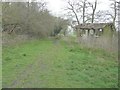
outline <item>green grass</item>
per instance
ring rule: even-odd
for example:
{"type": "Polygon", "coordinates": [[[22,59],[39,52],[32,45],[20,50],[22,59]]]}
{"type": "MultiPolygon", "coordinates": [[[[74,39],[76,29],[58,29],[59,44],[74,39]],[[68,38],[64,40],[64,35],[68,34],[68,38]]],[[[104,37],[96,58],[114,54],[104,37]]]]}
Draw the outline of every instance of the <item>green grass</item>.
{"type": "Polygon", "coordinates": [[[117,87],[118,81],[118,70],[117,59],[115,54],[110,54],[102,50],[98,50],[94,49],[80,47],[77,43],[73,43],[70,45],[65,42],[61,41],[57,43],[53,43],[52,41],[46,40],[41,40],[37,41],[38,40],[24,43],[14,46],[3,47],[3,87],[23,87],[36,88],[34,87],[42,88],[49,87],[47,88],[54,87],[61,87],[68,88],[66,87],[75,88],[73,87],[80,88],[105,88],[107,87],[112,88],[117,87]]]}

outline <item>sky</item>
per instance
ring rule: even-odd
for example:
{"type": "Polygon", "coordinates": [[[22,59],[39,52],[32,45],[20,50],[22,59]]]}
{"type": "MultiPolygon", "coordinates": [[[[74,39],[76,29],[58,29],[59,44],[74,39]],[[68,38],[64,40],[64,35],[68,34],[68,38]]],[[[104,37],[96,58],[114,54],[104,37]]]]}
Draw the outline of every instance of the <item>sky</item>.
{"type": "MultiPolygon", "coordinates": [[[[66,5],[66,2],[65,2],[66,0],[42,0],[47,2],[47,6],[49,10],[53,15],[60,17],[59,16],[63,16],[65,11],[66,11],[64,10],[66,5]]],[[[97,0],[98,1],[97,9],[96,12],[100,10],[109,10],[110,9],[110,0],[97,0]]],[[[28,1],[28,0],[6,0],[6,1],[12,1],[15,2],[16,1],[16,2],[23,2],[23,1],[28,1]]],[[[95,0],[88,0],[89,2],[94,2],[95,0]]],[[[41,1],[41,0],[37,0],[38,2],[41,1]]],[[[2,0],[3,2],[4,0],[2,0]]],[[[30,0],[29,0],[30,1],[30,0]]]]}
{"type": "MultiPolygon", "coordinates": [[[[57,16],[63,15],[62,14],[65,7],[65,0],[44,0],[48,2],[48,8],[51,12],[53,14],[57,16]]],[[[102,10],[109,10],[110,8],[110,1],[108,0],[98,0],[98,4],[99,3],[97,7],[97,10],[95,11],[102,10]]],[[[93,2],[96,0],[89,0],[87,1],[93,2]]]]}
{"type": "MultiPolygon", "coordinates": [[[[43,1],[46,1],[47,3],[48,8],[51,11],[51,13],[57,16],[61,15],[63,12],[66,5],[65,5],[65,2],[66,0],[43,0],[43,1]]],[[[97,7],[97,10],[109,10],[110,9],[110,0],[98,0],[98,2],[99,3],[97,7]]],[[[6,0],[6,1],[13,1],[13,2],[25,2],[29,0],[6,0]]],[[[91,2],[94,2],[95,0],[87,0],[91,2]]],[[[42,0],[37,0],[38,2],[42,0]]],[[[3,2],[4,0],[2,0],[3,2]]],[[[30,0],[29,1],[30,1],[30,0]]]]}

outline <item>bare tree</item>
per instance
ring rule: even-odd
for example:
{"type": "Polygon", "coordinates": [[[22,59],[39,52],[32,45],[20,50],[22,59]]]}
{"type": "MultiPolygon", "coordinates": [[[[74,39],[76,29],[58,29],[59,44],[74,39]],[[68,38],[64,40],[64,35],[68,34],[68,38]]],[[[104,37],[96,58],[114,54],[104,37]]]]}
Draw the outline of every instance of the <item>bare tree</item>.
{"type": "Polygon", "coordinates": [[[77,9],[75,8],[77,4],[77,3],[69,1],[67,2],[68,4],[67,10],[73,11],[72,12],[75,16],[77,23],[78,24],[80,24],[79,18],[80,17],[76,14],[79,13],[77,9]]]}
{"type": "Polygon", "coordinates": [[[86,21],[86,10],[88,7],[87,3],[88,5],[88,1],[86,0],[74,0],[76,1],[73,0],[69,1],[71,0],[67,1],[68,7],[67,5],[67,10],[72,12],[68,12],[75,16],[75,18],[77,22],[77,24],[80,24],[80,22],[85,23],[86,23],[87,19],[86,21]]]}
{"type": "MultiPolygon", "coordinates": [[[[118,3],[118,29],[120,32],[120,1],[116,3],[118,3]]],[[[119,34],[120,34],[120,33],[119,32],[119,34]]]]}
{"type": "Polygon", "coordinates": [[[100,11],[96,12],[94,20],[94,22],[103,23],[112,22],[111,15],[110,17],[111,12],[108,10],[98,10],[100,11]]]}
{"type": "Polygon", "coordinates": [[[83,23],[85,23],[85,17],[86,5],[86,0],[84,0],[83,3],[83,8],[82,6],[83,10],[83,23]]]}
{"type": "Polygon", "coordinates": [[[27,21],[27,29],[29,32],[29,16],[30,12],[29,14],[30,10],[30,1],[28,0],[27,5],[28,10],[27,11],[27,17],[26,15],[27,21]]]}
{"type": "Polygon", "coordinates": [[[114,14],[112,15],[114,26],[115,24],[117,13],[117,4],[116,0],[113,0],[112,4],[110,4],[114,6],[110,8],[113,8],[114,12],[114,14]]]}
{"type": "MultiPolygon", "coordinates": [[[[74,0],[76,1],[73,0],[69,1],[71,0],[67,1],[68,7],[67,5],[67,10],[70,12],[66,14],[69,14],[74,15],[77,23],[79,26],[80,22],[85,23],[90,19],[86,16],[89,14],[86,13],[91,13],[90,12],[86,10],[90,7],[92,7],[93,13],[92,11],[92,24],[94,22],[94,18],[97,5],[97,0],[95,2],[95,4],[90,3],[86,0],[74,0]]],[[[80,31],[78,31],[77,34],[80,34],[80,31]]],[[[90,14],[89,15],[89,17],[91,17],[90,14]]]]}
{"type": "Polygon", "coordinates": [[[113,12],[112,13],[108,13],[108,15],[110,15],[112,19],[113,24],[115,25],[116,21],[117,13],[117,1],[115,0],[110,0],[111,2],[111,4],[110,5],[113,12]]]}
{"type": "Polygon", "coordinates": [[[95,16],[95,12],[97,8],[97,0],[94,1],[96,2],[93,3],[89,2],[86,0],[75,0],[77,1],[72,0],[67,2],[68,5],[67,9],[69,12],[70,10],[73,16],[73,13],[76,19],[78,25],[80,22],[85,23],[89,21],[90,19],[92,24],[93,23],[94,23],[95,16]],[[90,10],[87,9],[93,9],[91,10],[93,12],[90,12],[90,10]]]}
{"type": "MultiPolygon", "coordinates": [[[[11,2],[11,4],[7,3],[3,3],[3,10],[2,14],[3,14],[2,20],[3,20],[2,24],[3,28],[3,32],[6,32],[12,34],[12,33],[17,34],[27,34],[27,35],[32,37],[36,37],[40,38],[41,37],[45,37],[50,36],[53,31],[55,28],[55,26],[58,21],[57,21],[55,16],[51,15],[45,6],[44,2],[38,2],[40,3],[35,2],[31,2],[27,1],[29,2],[11,2]]],[[[65,24],[61,24],[60,28],[61,26],[63,29],[63,25],[64,27],[68,26],[64,23],[65,24]]]]}
{"type": "Polygon", "coordinates": [[[91,23],[94,23],[95,16],[95,12],[97,7],[97,0],[95,0],[94,4],[89,2],[88,4],[89,4],[92,9],[92,14],[91,23]]]}

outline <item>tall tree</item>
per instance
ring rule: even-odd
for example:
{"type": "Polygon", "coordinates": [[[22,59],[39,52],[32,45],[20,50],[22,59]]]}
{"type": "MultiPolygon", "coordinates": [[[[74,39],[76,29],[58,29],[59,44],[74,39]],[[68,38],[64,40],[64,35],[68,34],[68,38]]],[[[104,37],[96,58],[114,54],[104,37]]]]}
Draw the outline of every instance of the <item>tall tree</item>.
{"type": "Polygon", "coordinates": [[[83,3],[83,7],[82,5],[83,11],[82,10],[83,13],[83,23],[85,23],[85,18],[86,6],[86,1],[88,0],[84,0],[82,3],[83,3]]]}
{"type": "Polygon", "coordinates": [[[111,14],[111,16],[113,20],[114,26],[115,24],[117,13],[117,1],[115,0],[110,0],[112,1],[111,6],[112,10],[113,8],[113,13],[115,14],[111,14]]]}
{"type": "Polygon", "coordinates": [[[94,4],[89,2],[88,4],[89,4],[92,9],[92,14],[91,23],[94,23],[95,16],[95,12],[97,7],[97,0],[95,0],[94,4]]]}
{"type": "Polygon", "coordinates": [[[72,11],[72,12],[74,15],[76,19],[78,25],[79,23],[80,25],[79,17],[77,13],[79,13],[78,8],[76,8],[76,5],[79,4],[74,1],[73,2],[71,1],[66,2],[68,3],[67,11],[68,10],[72,11]]]}
{"type": "MultiPolygon", "coordinates": [[[[2,16],[3,22],[3,30],[4,28],[3,32],[7,32],[12,35],[13,31],[17,34],[26,34],[33,37],[38,37],[38,38],[42,37],[46,37],[50,36],[52,32],[53,32],[57,22],[55,21],[57,21],[55,16],[51,15],[46,6],[46,2],[42,1],[38,3],[39,2],[32,1],[34,2],[29,2],[30,1],[26,2],[14,2],[8,3],[4,2],[3,5],[3,18],[2,16]]],[[[61,25],[62,28],[65,25],[61,25]]]]}

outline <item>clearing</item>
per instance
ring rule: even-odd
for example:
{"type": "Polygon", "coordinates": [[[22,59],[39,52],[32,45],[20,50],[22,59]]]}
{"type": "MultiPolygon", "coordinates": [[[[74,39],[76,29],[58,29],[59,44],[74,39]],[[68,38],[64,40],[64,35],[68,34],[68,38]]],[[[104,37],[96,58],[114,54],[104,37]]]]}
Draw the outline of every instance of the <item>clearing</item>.
{"type": "Polygon", "coordinates": [[[102,50],[91,49],[78,46],[78,44],[74,43],[69,44],[69,43],[62,41],[55,43],[51,40],[32,40],[34,41],[30,41],[20,44],[16,45],[12,45],[3,47],[3,63],[2,61],[3,67],[2,65],[3,74],[2,72],[3,77],[2,84],[3,88],[14,87],[21,88],[19,87],[28,88],[58,88],[60,87],[65,88],[69,87],[70,88],[76,87],[77,88],[117,88],[118,82],[118,68],[117,55],[108,53],[102,50]]]}

